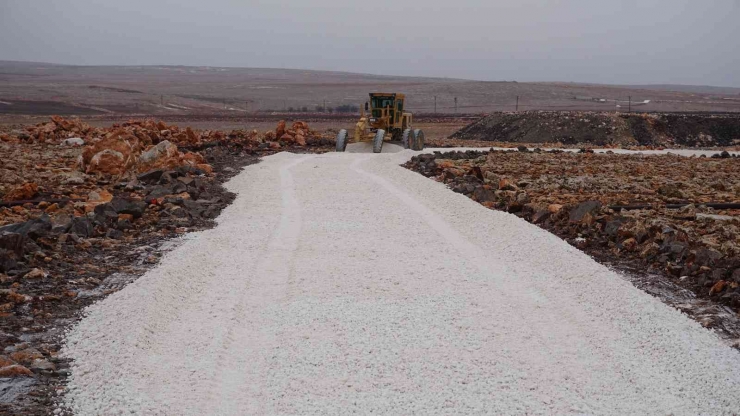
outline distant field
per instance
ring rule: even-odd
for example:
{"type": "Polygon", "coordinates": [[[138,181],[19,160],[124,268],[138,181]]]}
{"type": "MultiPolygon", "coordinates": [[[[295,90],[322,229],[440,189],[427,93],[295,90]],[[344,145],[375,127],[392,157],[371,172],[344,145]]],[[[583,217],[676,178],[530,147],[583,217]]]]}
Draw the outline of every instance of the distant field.
{"type": "Polygon", "coordinates": [[[486,82],[438,78],[398,77],[332,72],[277,69],[149,66],[130,67],[114,66],[70,66],[0,61],[0,114],[11,115],[91,115],[95,114],[168,115],[209,114],[234,115],[268,111],[281,112],[306,110],[315,111],[317,106],[335,107],[349,104],[360,105],[373,90],[408,93],[408,109],[418,113],[435,113],[435,106],[438,113],[483,113],[497,111],[515,111],[519,100],[519,110],[567,110],[628,111],[630,96],[634,112],[712,111],[733,112],[740,111],[740,89],[732,88],[660,85],[652,86],[617,86],[558,83],[486,82]]]}

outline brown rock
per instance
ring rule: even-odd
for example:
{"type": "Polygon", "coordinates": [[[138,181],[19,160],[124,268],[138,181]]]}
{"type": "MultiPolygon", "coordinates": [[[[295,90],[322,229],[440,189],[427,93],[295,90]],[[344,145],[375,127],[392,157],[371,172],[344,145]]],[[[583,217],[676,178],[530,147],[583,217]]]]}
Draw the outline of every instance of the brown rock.
{"type": "Polygon", "coordinates": [[[28,348],[23,350],[14,352],[10,354],[10,358],[15,361],[19,363],[30,363],[34,361],[32,360],[38,359],[42,359],[43,355],[36,350],[31,348],[28,348]]]}
{"type": "Polygon", "coordinates": [[[195,133],[191,128],[192,127],[187,127],[186,130],[186,134],[188,142],[195,144],[199,142],[200,141],[198,137],[195,133]]]}
{"type": "Polygon", "coordinates": [[[498,188],[501,190],[510,191],[515,191],[518,189],[515,184],[512,183],[509,179],[503,178],[499,180],[498,188]]]}
{"type": "Polygon", "coordinates": [[[443,160],[437,160],[436,163],[437,167],[441,169],[447,169],[455,167],[455,163],[451,160],[441,159],[443,160]]]}
{"type": "Polygon", "coordinates": [[[623,241],[622,244],[625,250],[632,251],[634,251],[638,246],[638,244],[635,238],[630,238],[623,241]]]}
{"type": "Polygon", "coordinates": [[[0,368],[6,367],[8,366],[18,364],[13,360],[12,360],[8,357],[4,355],[0,355],[0,368]]]}
{"type": "Polygon", "coordinates": [[[21,365],[12,365],[0,368],[0,377],[8,377],[29,376],[33,376],[33,373],[27,368],[21,365]]]}
{"type": "Polygon", "coordinates": [[[124,172],[136,163],[136,160],[141,150],[141,142],[137,137],[123,129],[118,129],[111,132],[106,138],[86,147],[79,159],[78,163],[81,170],[87,173],[91,173],[117,175],[124,172]]]}
{"type": "Polygon", "coordinates": [[[100,189],[89,193],[88,198],[88,202],[93,202],[99,204],[110,202],[113,198],[113,195],[108,191],[104,189],[100,189]]]}
{"type": "Polygon", "coordinates": [[[282,120],[278,122],[275,133],[275,137],[279,138],[286,134],[286,121],[282,120]]]}
{"type": "Polygon", "coordinates": [[[656,255],[660,252],[660,246],[655,243],[651,243],[646,245],[643,249],[640,254],[640,257],[644,259],[656,255]]]}
{"type": "Polygon", "coordinates": [[[25,280],[26,279],[35,279],[44,278],[48,276],[48,274],[44,271],[43,270],[38,268],[34,268],[29,272],[24,275],[25,280]]]}
{"type": "Polygon", "coordinates": [[[11,293],[6,294],[6,299],[11,302],[17,304],[21,304],[27,302],[31,300],[31,298],[25,295],[14,292],[9,292],[11,293]]]}
{"type": "Polygon", "coordinates": [[[3,200],[7,201],[11,201],[28,200],[33,198],[38,192],[38,185],[32,182],[27,182],[13,189],[5,195],[3,196],[3,200]]]}
{"type": "Polygon", "coordinates": [[[721,280],[714,284],[710,290],[709,294],[710,296],[716,294],[720,293],[724,290],[728,283],[727,281],[721,280]]]}
{"type": "Polygon", "coordinates": [[[91,159],[86,171],[87,174],[94,173],[112,175],[120,175],[124,173],[126,169],[126,161],[123,154],[111,149],[105,149],[95,154],[91,159]]]}
{"type": "Polygon", "coordinates": [[[134,218],[134,216],[130,214],[119,214],[118,216],[118,220],[121,221],[127,220],[128,221],[133,222],[134,218]]]}
{"type": "Polygon", "coordinates": [[[557,204],[550,204],[547,209],[549,213],[554,214],[558,213],[563,207],[563,205],[557,204]]]}
{"type": "Polygon", "coordinates": [[[292,128],[290,129],[297,131],[308,131],[308,124],[304,121],[297,121],[292,124],[292,128]]]}
{"type": "Polygon", "coordinates": [[[198,164],[194,166],[207,174],[212,174],[213,172],[213,168],[211,165],[207,164],[198,164]]]}

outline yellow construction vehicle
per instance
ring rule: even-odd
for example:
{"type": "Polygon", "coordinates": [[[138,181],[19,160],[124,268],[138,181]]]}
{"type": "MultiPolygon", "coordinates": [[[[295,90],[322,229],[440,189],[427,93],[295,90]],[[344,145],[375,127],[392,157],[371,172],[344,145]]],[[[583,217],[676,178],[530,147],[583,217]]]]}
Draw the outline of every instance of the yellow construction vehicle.
{"type": "Polygon", "coordinates": [[[348,142],[373,142],[373,153],[381,153],[384,141],[398,142],[405,148],[419,151],[424,149],[424,131],[412,127],[413,115],[409,112],[404,112],[405,104],[405,95],[397,93],[369,93],[370,100],[364,104],[364,109],[361,110],[361,118],[356,124],[353,138],[349,140],[347,130],[340,130],[336,139],[336,151],[341,152],[345,151],[348,142]]]}

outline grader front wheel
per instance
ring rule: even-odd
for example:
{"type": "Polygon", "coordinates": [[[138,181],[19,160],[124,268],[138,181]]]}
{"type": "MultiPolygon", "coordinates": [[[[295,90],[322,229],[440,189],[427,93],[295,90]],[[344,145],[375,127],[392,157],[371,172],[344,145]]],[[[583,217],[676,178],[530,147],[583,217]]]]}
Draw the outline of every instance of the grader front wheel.
{"type": "Polygon", "coordinates": [[[378,129],[373,140],[373,153],[381,153],[382,148],[384,140],[385,132],[384,130],[380,129],[378,129]]]}

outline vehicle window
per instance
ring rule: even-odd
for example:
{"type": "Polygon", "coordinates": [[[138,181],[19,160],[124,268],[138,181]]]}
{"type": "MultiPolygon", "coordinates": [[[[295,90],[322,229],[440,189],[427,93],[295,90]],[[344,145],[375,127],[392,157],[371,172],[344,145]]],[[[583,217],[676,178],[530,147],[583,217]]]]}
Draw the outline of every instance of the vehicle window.
{"type": "Polygon", "coordinates": [[[391,97],[373,97],[372,100],[372,107],[376,110],[372,111],[372,116],[377,117],[381,117],[381,109],[390,108],[392,116],[395,109],[394,104],[394,99],[391,97]]]}

